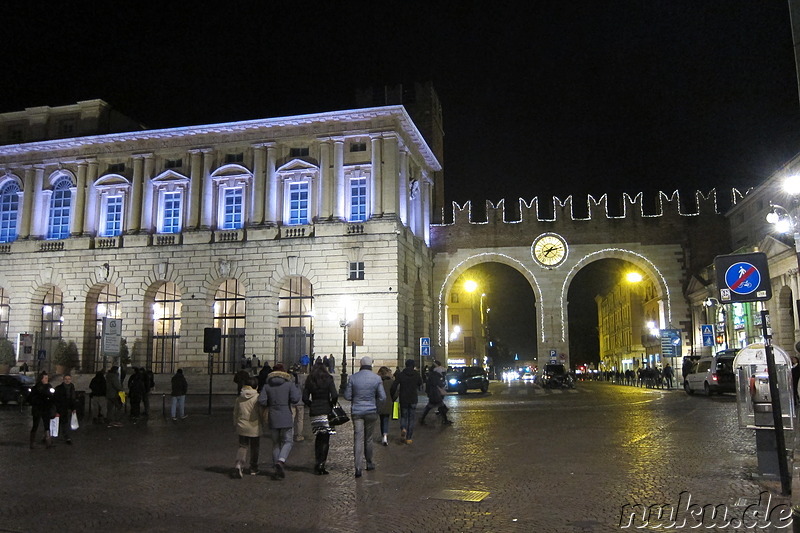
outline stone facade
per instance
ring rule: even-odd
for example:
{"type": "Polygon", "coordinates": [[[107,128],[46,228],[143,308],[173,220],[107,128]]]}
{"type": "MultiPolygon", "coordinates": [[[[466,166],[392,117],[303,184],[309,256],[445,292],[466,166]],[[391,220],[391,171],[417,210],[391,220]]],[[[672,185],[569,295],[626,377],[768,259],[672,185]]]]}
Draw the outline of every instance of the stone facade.
{"type": "Polygon", "coordinates": [[[320,355],[332,353],[341,364],[345,307],[347,314],[349,343],[355,339],[358,357],[367,353],[392,368],[416,352],[414,340],[432,329],[432,255],[428,247],[432,176],[441,167],[402,106],[387,107],[192,127],[60,139],[0,146],[0,196],[15,198],[14,221],[4,223],[6,242],[0,245],[0,316],[11,339],[26,331],[37,335],[37,349],[46,349],[48,336],[59,335],[82,346],[82,368],[89,370],[101,365],[98,318],[103,314],[120,319],[135,364],[157,365],[160,371],[171,372],[178,367],[205,373],[208,356],[203,352],[204,327],[221,327],[226,338],[214,371],[230,371],[242,354],[257,354],[262,361],[294,363],[306,349],[320,355]],[[285,328],[304,327],[302,340],[289,346],[285,328]],[[290,281],[307,288],[300,298],[290,281]]]}

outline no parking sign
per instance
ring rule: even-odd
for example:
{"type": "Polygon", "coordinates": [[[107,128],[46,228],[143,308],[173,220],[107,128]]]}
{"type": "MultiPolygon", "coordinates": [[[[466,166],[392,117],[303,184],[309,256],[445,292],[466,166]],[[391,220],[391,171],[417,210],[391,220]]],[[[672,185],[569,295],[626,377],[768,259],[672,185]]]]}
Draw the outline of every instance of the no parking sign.
{"type": "Polygon", "coordinates": [[[765,301],[771,299],[772,295],[770,279],[766,255],[760,251],[756,253],[716,256],[714,263],[716,272],[717,284],[721,303],[765,301]]]}

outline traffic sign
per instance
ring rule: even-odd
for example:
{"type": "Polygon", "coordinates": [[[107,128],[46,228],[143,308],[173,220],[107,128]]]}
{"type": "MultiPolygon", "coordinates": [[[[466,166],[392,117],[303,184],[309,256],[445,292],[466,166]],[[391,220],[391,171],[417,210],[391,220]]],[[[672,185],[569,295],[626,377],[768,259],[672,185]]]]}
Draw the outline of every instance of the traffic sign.
{"type": "Polygon", "coordinates": [[[680,355],[681,338],[679,329],[660,329],[661,351],[661,357],[675,357],[680,355]]]}
{"type": "Polygon", "coordinates": [[[701,327],[701,332],[702,336],[703,346],[714,346],[715,335],[714,334],[714,325],[708,324],[702,324],[701,327]]]}
{"type": "Polygon", "coordinates": [[[420,337],[420,356],[430,356],[431,354],[430,337],[420,337]]]}
{"type": "Polygon", "coordinates": [[[122,328],[122,320],[120,319],[108,317],[103,317],[103,327],[101,341],[101,351],[104,356],[120,356],[122,328]]]}
{"type": "Polygon", "coordinates": [[[722,303],[744,302],[765,301],[771,299],[772,293],[767,258],[763,251],[745,254],[736,254],[717,256],[714,261],[716,273],[717,285],[722,303]]]}

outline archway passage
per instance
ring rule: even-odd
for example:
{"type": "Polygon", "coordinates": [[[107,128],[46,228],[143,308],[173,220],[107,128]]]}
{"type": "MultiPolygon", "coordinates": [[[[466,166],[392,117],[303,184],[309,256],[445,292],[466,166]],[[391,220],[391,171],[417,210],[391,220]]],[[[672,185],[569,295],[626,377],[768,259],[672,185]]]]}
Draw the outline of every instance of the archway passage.
{"type": "Polygon", "coordinates": [[[633,370],[645,365],[660,366],[664,363],[660,356],[660,338],[654,333],[664,321],[661,309],[661,298],[656,280],[649,274],[631,262],[615,258],[605,258],[586,264],[576,275],[569,286],[567,311],[568,315],[570,362],[573,369],[621,372],[633,370]]]}
{"type": "Polygon", "coordinates": [[[484,262],[469,268],[456,279],[447,298],[447,362],[448,366],[471,365],[486,365],[498,375],[502,370],[531,365],[535,366],[538,355],[537,340],[536,298],[529,282],[523,275],[511,266],[496,262],[484,262]]]}

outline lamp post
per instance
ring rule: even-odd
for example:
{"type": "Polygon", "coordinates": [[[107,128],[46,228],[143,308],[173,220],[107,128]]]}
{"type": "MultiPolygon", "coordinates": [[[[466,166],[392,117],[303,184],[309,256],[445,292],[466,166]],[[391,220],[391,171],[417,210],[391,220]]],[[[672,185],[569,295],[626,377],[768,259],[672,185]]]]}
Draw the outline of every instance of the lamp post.
{"type": "Polygon", "coordinates": [[[346,386],[348,377],[347,370],[347,356],[346,352],[347,346],[347,331],[348,323],[345,318],[341,320],[339,324],[342,329],[343,342],[342,363],[342,369],[340,381],[340,386],[339,390],[340,394],[344,393],[346,386]]]}

